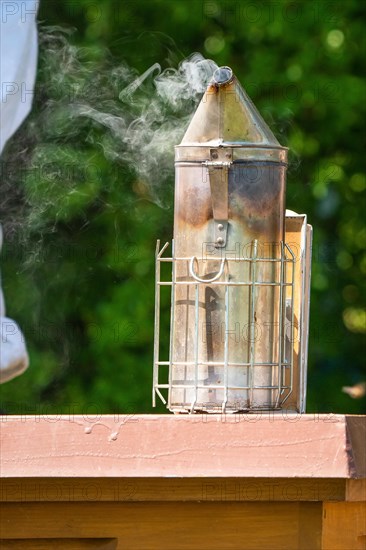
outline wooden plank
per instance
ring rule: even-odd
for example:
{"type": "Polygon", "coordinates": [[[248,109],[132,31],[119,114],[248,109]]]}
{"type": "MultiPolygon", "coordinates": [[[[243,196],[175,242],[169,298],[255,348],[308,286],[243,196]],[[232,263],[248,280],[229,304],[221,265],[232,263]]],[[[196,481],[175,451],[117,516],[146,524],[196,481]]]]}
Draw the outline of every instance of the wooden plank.
{"type": "Polygon", "coordinates": [[[298,533],[298,546],[299,550],[313,550],[321,548],[321,542],[322,534],[321,536],[322,522],[322,514],[319,507],[309,506],[303,504],[299,506],[298,533]]]}
{"type": "Polygon", "coordinates": [[[347,431],[346,431],[349,450],[352,456],[352,461],[350,461],[350,465],[353,470],[351,477],[366,478],[366,424],[364,416],[347,416],[346,421],[347,431]]]}
{"type": "Polygon", "coordinates": [[[1,550],[117,550],[117,539],[74,539],[60,538],[58,539],[0,539],[0,546],[1,550]]]}
{"type": "MultiPolygon", "coordinates": [[[[5,502],[81,502],[178,501],[213,501],[230,502],[283,501],[287,502],[302,501],[340,501],[345,499],[346,480],[330,478],[326,479],[240,478],[135,478],[131,479],[107,478],[49,478],[8,478],[0,481],[0,501],[5,502]]],[[[362,480],[351,480],[357,484],[362,480]]]]}
{"type": "Polygon", "coordinates": [[[322,550],[366,550],[366,502],[345,502],[329,503],[325,502],[323,505],[322,550]]]}
{"type": "MultiPolygon", "coordinates": [[[[346,481],[346,496],[345,500],[350,501],[361,501],[366,502],[366,479],[350,479],[346,481]]],[[[324,500],[329,500],[325,498],[324,500]]]]}
{"type": "MultiPolygon", "coordinates": [[[[211,478],[346,478],[358,477],[357,469],[350,464],[357,462],[354,455],[365,452],[365,444],[357,439],[357,446],[352,453],[346,435],[347,416],[339,415],[297,415],[284,413],[279,414],[223,415],[171,415],[101,416],[93,418],[81,416],[1,417],[1,474],[2,478],[37,477],[125,478],[146,477],[164,478],[168,477],[211,478]]],[[[358,417],[358,424],[364,426],[366,417],[358,417]]]]}
{"type": "Polygon", "coordinates": [[[100,504],[96,503],[8,503],[2,505],[1,522],[1,539],[13,539],[16,532],[18,538],[30,539],[45,538],[95,538],[106,537],[118,539],[117,550],[159,550],[163,549],[186,550],[198,549],[203,550],[240,550],[244,548],[252,550],[320,550],[322,503],[281,503],[275,502],[235,503],[231,502],[199,503],[105,503],[100,504]],[[301,537],[299,534],[301,521],[301,537]]]}

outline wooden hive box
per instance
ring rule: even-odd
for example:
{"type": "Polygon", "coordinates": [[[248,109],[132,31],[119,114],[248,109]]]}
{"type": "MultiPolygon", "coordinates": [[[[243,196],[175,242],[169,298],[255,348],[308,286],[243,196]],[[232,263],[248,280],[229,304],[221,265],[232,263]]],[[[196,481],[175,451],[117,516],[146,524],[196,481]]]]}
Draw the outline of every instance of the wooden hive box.
{"type": "Polygon", "coordinates": [[[44,550],[58,549],[179,550],[249,549],[270,550],[348,550],[366,548],[366,417],[337,415],[284,415],[144,415],[87,417],[83,416],[2,416],[1,421],[1,484],[0,545],[1,549],[44,550]]]}

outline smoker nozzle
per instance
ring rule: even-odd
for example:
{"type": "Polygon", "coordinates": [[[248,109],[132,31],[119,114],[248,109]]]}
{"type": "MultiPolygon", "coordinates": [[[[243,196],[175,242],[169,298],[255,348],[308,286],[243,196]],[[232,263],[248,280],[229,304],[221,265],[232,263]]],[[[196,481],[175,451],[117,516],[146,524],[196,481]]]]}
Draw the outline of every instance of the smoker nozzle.
{"type": "MultiPolygon", "coordinates": [[[[240,84],[230,67],[222,66],[215,70],[202,99],[196,111],[193,116],[181,143],[185,147],[189,146],[196,147],[201,145],[239,147],[262,147],[267,149],[284,150],[240,84]]],[[[182,157],[181,153],[177,153],[177,160],[190,160],[182,157]]],[[[203,152],[203,160],[207,160],[207,152],[203,152]]],[[[247,157],[243,150],[243,156],[247,157]]],[[[192,155],[188,155],[191,160],[192,155]]]]}
{"type": "Polygon", "coordinates": [[[221,86],[229,83],[233,78],[233,72],[231,68],[227,66],[222,66],[215,70],[214,74],[213,75],[213,81],[216,85],[221,86]]]}

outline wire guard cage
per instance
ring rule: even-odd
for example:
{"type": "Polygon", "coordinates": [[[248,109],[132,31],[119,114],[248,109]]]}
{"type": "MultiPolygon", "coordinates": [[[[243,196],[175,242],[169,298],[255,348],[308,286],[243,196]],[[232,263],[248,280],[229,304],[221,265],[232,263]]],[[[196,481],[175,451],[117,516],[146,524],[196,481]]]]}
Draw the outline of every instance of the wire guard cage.
{"type": "Polygon", "coordinates": [[[209,261],[205,258],[187,257],[174,257],[174,241],[172,245],[172,257],[163,256],[170,244],[161,247],[158,240],[156,249],[155,324],[153,385],[153,406],[156,406],[156,395],[172,412],[191,413],[198,412],[217,413],[266,410],[280,410],[293,391],[294,291],[295,255],[287,244],[281,242],[278,253],[265,258],[259,253],[260,245],[256,240],[251,245],[249,255],[231,258],[226,255],[211,262],[210,274],[203,277],[198,276],[199,268],[209,261]],[[163,287],[170,287],[170,330],[168,359],[160,360],[160,309],[166,314],[168,295],[162,295],[163,287]],[[213,322],[207,297],[215,293],[219,322],[213,322]],[[270,309],[271,321],[265,329],[259,326],[260,309],[270,309]],[[162,280],[162,266],[166,263],[171,265],[171,280],[162,280]],[[271,280],[262,274],[271,274],[271,280]]]}

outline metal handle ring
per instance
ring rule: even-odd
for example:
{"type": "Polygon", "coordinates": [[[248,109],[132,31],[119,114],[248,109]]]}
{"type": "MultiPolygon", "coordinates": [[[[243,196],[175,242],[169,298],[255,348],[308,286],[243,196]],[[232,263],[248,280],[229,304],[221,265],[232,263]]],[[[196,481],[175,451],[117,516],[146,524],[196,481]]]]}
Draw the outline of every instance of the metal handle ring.
{"type": "Polygon", "coordinates": [[[203,279],[196,275],[194,271],[194,262],[197,261],[197,257],[193,256],[190,261],[189,266],[189,270],[190,274],[197,282],[204,283],[211,283],[217,280],[222,276],[224,269],[226,261],[226,258],[222,258],[220,268],[218,272],[213,278],[209,279],[203,279]]]}

